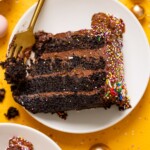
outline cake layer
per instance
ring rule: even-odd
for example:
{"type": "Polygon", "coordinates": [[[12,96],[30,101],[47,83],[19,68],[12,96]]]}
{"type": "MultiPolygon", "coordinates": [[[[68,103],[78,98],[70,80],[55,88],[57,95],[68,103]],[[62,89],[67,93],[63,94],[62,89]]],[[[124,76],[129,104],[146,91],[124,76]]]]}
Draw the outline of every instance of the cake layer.
{"type": "Polygon", "coordinates": [[[83,70],[88,69],[86,70],[91,70],[104,69],[105,67],[105,59],[104,61],[103,57],[99,57],[99,59],[96,59],[93,57],[88,58],[84,57],[75,56],[71,56],[68,58],[69,59],[64,61],[63,59],[57,58],[49,59],[45,60],[43,59],[39,59],[33,64],[31,66],[28,70],[29,74],[33,76],[36,75],[48,74],[56,72],[64,71],[68,71],[69,72],[73,70],[74,69],[78,68],[82,68],[83,70]]]}
{"type": "Polygon", "coordinates": [[[61,95],[45,96],[38,95],[34,96],[16,96],[14,97],[16,102],[21,104],[23,106],[28,110],[33,113],[42,112],[46,113],[51,112],[53,113],[61,111],[74,110],[78,110],[91,108],[96,107],[102,107],[109,108],[111,105],[111,101],[105,102],[103,100],[102,95],[103,97],[104,91],[102,90],[101,92],[90,95],[77,94],[65,95],[61,95]],[[102,96],[100,96],[101,94],[102,96]]]}
{"type": "Polygon", "coordinates": [[[55,35],[44,33],[46,32],[42,32],[38,34],[37,33],[36,39],[37,41],[41,41],[41,45],[40,42],[36,42],[39,43],[33,47],[33,49],[38,56],[44,52],[51,52],[49,53],[56,52],[62,52],[77,49],[83,50],[86,49],[90,49],[92,50],[100,48],[104,46],[105,44],[105,40],[103,36],[99,33],[95,34],[91,32],[94,30],[79,30],[81,31],[73,32],[61,33],[54,36],[55,35]],[[37,37],[40,35],[42,35],[41,37],[37,37]],[[49,37],[45,39],[45,36],[49,37]],[[90,35],[93,34],[93,36],[90,35]],[[38,46],[38,50],[37,48],[38,46]]]}
{"type": "Polygon", "coordinates": [[[65,60],[68,60],[69,57],[77,56],[79,57],[83,57],[87,58],[88,61],[88,58],[93,57],[96,59],[99,59],[99,57],[102,57],[106,59],[104,53],[104,52],[106,48],[105,45],[104,47],[97,49],[89,50],[91,49],[85,49],[81,51],[80,49],[69,50],[66,52],[67,51],[59,52],[51,52],[53,53],[49,52],[51,53],[46,52],[42,53],[43,54],[39,57],[42,59],[46,59],[44,60],[48,59],[57,58],[65,60]]]}
{"type": "Polygon", "coordinates": [[[81,91],[91,91],[91,90],[99,88],[104,85],[106,78],[106,73],[104,72],[99,72],[86,77],[82,77],[78,78],[77,76],[67,76],[69,75],[63,76],[57,76],[39,77],[33,78],[20,83],[21,84],[12,86],[12,90],[16,96],[18,93],[19,95],[26,94],[32,94],[44,92],[55,92],[70,91],[74,92],[81,91]]]}

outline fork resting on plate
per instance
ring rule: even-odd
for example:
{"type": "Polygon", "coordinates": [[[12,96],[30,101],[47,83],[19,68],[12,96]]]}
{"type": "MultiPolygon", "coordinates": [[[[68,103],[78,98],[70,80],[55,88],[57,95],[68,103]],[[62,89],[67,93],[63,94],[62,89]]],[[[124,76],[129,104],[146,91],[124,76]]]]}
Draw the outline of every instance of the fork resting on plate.
{"type": "Polygon", "coordinates": [[[45,1],[46,0],[39,0],[34,13],[28,28],[26,29],[28,30],[15,34],[15,35],[11,45],[10,44],[10,48],[8,54],[8,58],[14,57],[17,58],[18,56],[22,58],[24,58],[24,54],[27,48],[29,48],[33,46],[35,42],[35,37],[33,33],[33,30],[37,19],[39,15],[41,9],[45,1]]]}

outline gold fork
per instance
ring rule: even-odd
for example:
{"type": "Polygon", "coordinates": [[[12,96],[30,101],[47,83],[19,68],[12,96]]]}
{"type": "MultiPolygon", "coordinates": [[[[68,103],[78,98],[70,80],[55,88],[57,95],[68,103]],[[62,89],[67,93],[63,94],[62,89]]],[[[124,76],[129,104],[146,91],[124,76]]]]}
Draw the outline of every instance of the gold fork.
{"type": "Polygon", "coordinates": [[[10,48],[8,54],[8,58],[15,57],[16,59],[18,55],[22,56],[23,58],[23,55],[26,49],[32,47],[34,45],[35,41],[35,37],[33,33],[33,30],[37,19],[41,9],[43,5],[45,0],[39,0],[34,13],[30,23],[26,31],[18,33],[15,35],[12,43],[10,46],[10,48]]]}

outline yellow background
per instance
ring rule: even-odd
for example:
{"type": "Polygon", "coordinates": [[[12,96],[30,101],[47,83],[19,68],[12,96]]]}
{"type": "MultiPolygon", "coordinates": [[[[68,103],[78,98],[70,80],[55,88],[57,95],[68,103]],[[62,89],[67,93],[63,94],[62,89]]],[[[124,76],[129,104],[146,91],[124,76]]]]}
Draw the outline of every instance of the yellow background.
{"type": "MultiPolygon", "coordinates": [[[[0,88],[4,88],[7,89],[5,100],[2,104],[0,102],[0,122],[12,122],[27,125],[39,130],[43,132],[56,141],[63,150],[88,150],[91,145],[98,142],[108,144],[112,150],[150,150],[150,82],[147,89],[143,97],[138,105],[130,115],[123,120],[117,124],[105,130],[99,132],[88,134],[78,135],[74,134],[70,134],[64,133],[57,131],[48,128],[36,121],[27,114],[22,107],[15,103],[12,98],[9,85],[6,84],[6,81],[4,81],[4,75],[2,70],[0,68],[0,88]],[[13,119],[9,121],[5,118],[4,114],[10,106],[15,106],[20,112],[20,116],[13,119]]],[[[13,29],[19,19],[28,8],[34,4],[38,0],[3,0],[3,2],[0,2],[0,14],[4,15],[8,19],[9,25],[7,36],[0,40],[0,61],[5,59],[6,50],[7,48],[9,39],[13,29]]],[[[142,23],[150,42],[150,0],[137,0],[143,3],[140,4],[146,9],[146,15],[147,13],[146,19],[142,23]]],[[[120,0],[130,9],[134,0],[120,0]]],[[[42,148],[44,150],[47,148],[42,148]]]]}

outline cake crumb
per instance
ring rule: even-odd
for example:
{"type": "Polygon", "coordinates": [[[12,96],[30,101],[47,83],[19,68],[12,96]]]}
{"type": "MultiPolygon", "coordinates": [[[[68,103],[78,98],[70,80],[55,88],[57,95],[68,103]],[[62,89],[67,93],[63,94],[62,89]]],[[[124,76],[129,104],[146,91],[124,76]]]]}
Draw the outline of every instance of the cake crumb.
{"type": "Polygon", "coordinates": [[[7,114],[4,114],[7,118],[9,120],[16,117],[17,116],[19,116],[19,111],[14,107],[10,107],[7,112],[7,114]]]}
{"type": "Polygon", "coordinates": [[[66,120],[68,115],[66,112],[62,111],[61,112],[57,112],[57,115],[62,119],[66,120]]]}
{"type": "Polygon", "coordinates": [[[1,88],[3,89],[0,89],[0,102],[4,102],[3,101],[5,97],[5,93],[6,93],[5,89],[1,88]]]}

